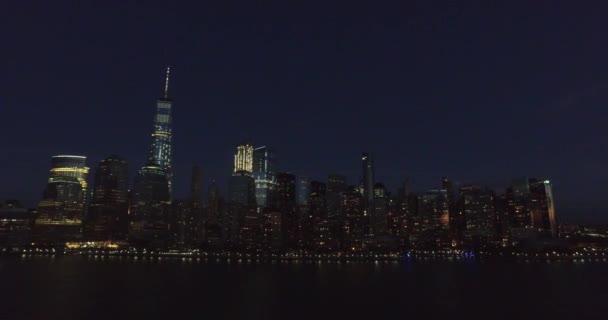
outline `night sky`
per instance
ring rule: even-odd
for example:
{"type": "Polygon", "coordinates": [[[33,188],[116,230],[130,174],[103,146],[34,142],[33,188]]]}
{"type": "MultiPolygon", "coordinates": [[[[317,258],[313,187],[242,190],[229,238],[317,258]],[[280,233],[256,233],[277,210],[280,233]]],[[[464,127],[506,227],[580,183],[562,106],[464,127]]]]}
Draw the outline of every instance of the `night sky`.
{"type": "Polygon", "coordinates": [[[85,154],[92,170],[100,159],[115,153],[128,159],[132,177],[147,158],[153,119],[166,65],[172,65],[171,95],[173,99],[175,194],[182,197],[188,194],[191,165],[198,164],[203,168],[205,190],[211,177],[218,180],[223,189],[231,172],[234,146],[249,136],[256,146],[267,145],[276,148],[281,170],[324,180],[329,172],[347,174],[350,183],[357,184],[361,172],[360,153],[367,150],[375,154],[377,179],[393,190],[404,177],[410,176],[415,190],[435,189],[444,175],[459,183],[477,183],[502,190],[513,178],[523,176],[547,178],[553,182],[559,219],[566,222],[608,223],[606,191],[608,184],[608,128],[605,124],[608,104],[608,4],[574,1],[524,1],[499,5],[485,1],[484,6],[423,2],[395,5],[355,6],[347,2],[294,5],[289,0],[276,5],[256,5],[247,0],[237,4],[166,4],[139,6],[121,1],[88,1],[68,3],[61,1],[13,1],[4,3],[0,15],[0,35],[2,39],[0,85],[0,198],[18,198],[33,206],[44,190],[52,154],[85,154]]]}

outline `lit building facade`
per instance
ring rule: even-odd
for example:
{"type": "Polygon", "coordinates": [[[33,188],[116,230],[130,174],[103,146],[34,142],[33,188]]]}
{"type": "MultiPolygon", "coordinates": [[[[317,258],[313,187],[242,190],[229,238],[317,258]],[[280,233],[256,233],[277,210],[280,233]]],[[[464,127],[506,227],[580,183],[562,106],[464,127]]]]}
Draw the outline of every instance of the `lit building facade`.
{"type": "Polygon", "coordinates": [[[245,142],[245,143],[238,145],[236,152],[234,156],[234,163],[233,172],[234,174],[248,173],[246,174],[251,175],[253,171],[253,156],[254,148],[251,143],[245,142]]]}
{"type": "Polygon", "coordinates": [[[87,180],[89,169],[86,165],[86,156],[60,155],[52,157],[50,175],[48,182],[43,194],[43,199],[38,206],[38,215],[34,223],[34,240],[40,243],[52,244],[82,238],[82,222],[86,198],[87,180]]]}
{"type": "Polygon", "coordinates": [[[59,155],[57,156],[53,156],[51,160],[52,167],[50,171],[49,183],[60,182],[66,181],[66,179],[73,178],[80,184],[82,192],[82,198],[80,201],[80,206],[84,208],[88,186],[87,178],[88,180],[89,169],[86,165],[86,156],[68,155],[59,155]]]}

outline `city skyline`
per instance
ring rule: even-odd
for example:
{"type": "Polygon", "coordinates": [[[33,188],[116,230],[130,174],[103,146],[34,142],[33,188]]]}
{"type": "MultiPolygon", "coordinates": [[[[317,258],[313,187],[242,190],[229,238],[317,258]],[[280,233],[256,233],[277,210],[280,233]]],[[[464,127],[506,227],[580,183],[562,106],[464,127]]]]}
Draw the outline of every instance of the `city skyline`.
{"type": "Polygon", "coordinates": [[[196,16],[176,6],[165,31],[153,24],[163,7],[142,8],[144,33],[128,19],[139,9],[126,4],[125,12],[109,30],[99,33],[100,20],[85,21],[78,8],[52,7],[53,20],[14,4],[15,15],[5,22],[20,25],[37,18],[53,27],[38,31],[20,27],[8,40],[19,44],[2,53],[9,60],[6,79],[3,109],[10,120],[3,128],[9,157],[2,159],[0,172],[7,182],[0,187],[0,199],[19,198],[34,206],[39,200],[48,176],[48,157],[59,154],[83,154],[90,168],[113,153],[128,160],[131,179],[144,162],[161,69],[171,64],[175,122],[174,181],[176,198],[188,196],[191,167],[196,163],[202,168],[203,191],[214,178],[225,195],[235,146],[245,137],[252,137],[254,146],[274,147],[281,170],[323,181],[330,172],[347,176],[350,183],[360,178],[359,154],[364,151],[374,153],[377,179],[394,192],[406,176],[419,192],[439,186],[441,177],[498,188],[521,176],[548,177],[554,184],[557,213],[564,221],[606,223],[601,189],[608,179],[602,168],[606,155],[604,127],[599,123],[608,98],[604,92],[606,47],[601,46],[598,31],[605,22],[596,14],[563,6],[548,8],[529,3],[527,12],[546,12],[543,25],[533,20],[504,21],[500,16],[518,16],[519,6],[507,5],[499,10],[470,8],[471,12],[454,8],[436,11],[416,6],[401,21],[387,13],[357,24],[344,15],[335,23],[313,10],[287,11],[285,20],[273,16],[265,25],[266,12],[254,8],[254,16],[239,10],[191,10],[209,15],[204,28],[185,30],[196,16]],[[60,18],[75,16],[82,29],[100,37],[99,42],[70,42],[71,37],[87,37],[60,18]],[[32,55],[40,49],[52,51],[61,46],[74,53],[74,57],[32,55]],[[550,28],[560,29],[564,20],[575,30],[556,39],[550,28]],[[161,51],[157,39],[144,35],[173,33],[178,38],[166,37],[161,51]],[[452,28],[469,31],[466,37],[449,33],[452,28]],[[515,37],[501,33],[508,26],[515,37]],[[311,16],[320,19],[313,24],[307,22],[311,16]],[[37,40],[26,45],[20,38],[37,40]],[[544,39],[542,47],[535,44],[536,39],[544,39]],[[488,33],[475,27],[483,23],[488,33]]]}

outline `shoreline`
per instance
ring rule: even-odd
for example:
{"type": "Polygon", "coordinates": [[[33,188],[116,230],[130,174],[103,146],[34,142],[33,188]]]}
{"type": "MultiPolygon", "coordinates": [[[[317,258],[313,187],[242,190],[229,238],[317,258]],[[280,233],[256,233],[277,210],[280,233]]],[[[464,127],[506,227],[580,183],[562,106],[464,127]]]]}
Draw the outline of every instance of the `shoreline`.
{"type": "Polygon", "coordinates": [[[104,260],[117,258],[131,260],[153,261],[176,260],[199,262],[247,263],[304,262],[321,262],[336,263],[359,262],[364,263],[393,262],[401,263],[422,262],[490,262],[551,263],[555,262],[580,263],[590,262],[599,263],[608,263],[608,250],[603,250],[599,252],[590,252],[569,254],[561,253],[544,254],[536,253],[495,253],[491,254],[453,253],[409,252],[382,254],[345,254],[341,253],[327,254],[297,254],[293,253],[273,254],[262,254],[233,252],[159,251],[98,250],[69,250],[62,252],[50,249],[25,249],[9,251],[2,249],[0,253],[0,257],[9,256],[25,258],[34,257],[43,257],[52,258],[65,256],[91,258],[104,260]]]}

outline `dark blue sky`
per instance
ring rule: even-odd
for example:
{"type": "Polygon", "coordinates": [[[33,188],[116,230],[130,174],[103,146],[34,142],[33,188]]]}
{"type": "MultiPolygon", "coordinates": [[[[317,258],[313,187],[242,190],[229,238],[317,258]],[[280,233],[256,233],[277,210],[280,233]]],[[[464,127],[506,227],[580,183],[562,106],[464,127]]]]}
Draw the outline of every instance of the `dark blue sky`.
{"type": "Polygon", "coordinates": [[[175,182],[178,196],[187,194],[191,164],[201,164],[206,182],[213,177],[225,184],[231,169],[234,145],[249,135],[256,144],[276,147],[282,169],[324,180],[328,172],[344,173],[356,184],[360,173],[359,153],[364,150],[375,152],[377,177],[393,189],[404,176],[411,176],[418,191],[437,186],[443,174],[459,182],[472,182],[502,188],[515,176],[545,177],[553,180],[559,217],[568,222],[608,222],[605,194],[608,183],[608,128],[605,124],[608,104],[608,20],[604,19],[608,6],[597,2],[525,1],[502,4],[466,5],[424,1],[387,5],[355,6],[346,2],[294,5],[289,1],[273,5],[256,5],[247,0],[237,4],[206,5],[201,2],[139,6],[122,1],[98,2],[15,1],[3,4],[0,22],[2,72],[0,76],[0,147],[0,197],[17,197],[32,203],[39,199],[48,175],[50,155],[66,153],[84,154],[93,169],[100,159],[116,152],[130,160],[131,175],[143,164],[147,154],[156,100],[160,93],[165,65],[172,65],[171,95],[174,99],[175,182]]]}

